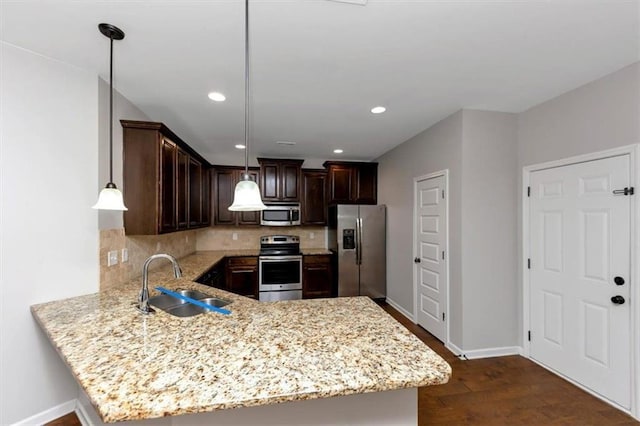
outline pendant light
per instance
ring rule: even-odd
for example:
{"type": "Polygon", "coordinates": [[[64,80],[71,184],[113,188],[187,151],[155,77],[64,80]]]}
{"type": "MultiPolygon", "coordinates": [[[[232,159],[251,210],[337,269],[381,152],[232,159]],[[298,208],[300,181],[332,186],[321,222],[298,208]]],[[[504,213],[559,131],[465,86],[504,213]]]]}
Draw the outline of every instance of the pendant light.
{"type": "Polygon", "coordinates": [[[109,117],[109,181],[101,191],[97,203],[91,208],[102,210],[115,210],[124,211],[128,210],[125,206],[123,200],[123,195],[113,182],[113,40],[122,40],[125,36],[124,32],[111,24],[102,23],[98,26],[101,33],[110,39],[110,94],[109,117]]]}
{"type": "Polygon", "coordinates": [[[249,0],[245,0],[245,124],[244,128],[245,146],[245,172],[241,181],[237,184],[235,188],[233,204],[228,209],[231,211],[259,211],[267,208],[262,201],[259,188],[256,182],[252,181],[248,173],[249,132],[249,101],[250,91],[249,77],[250,73],[249,58],[249,0]]]}

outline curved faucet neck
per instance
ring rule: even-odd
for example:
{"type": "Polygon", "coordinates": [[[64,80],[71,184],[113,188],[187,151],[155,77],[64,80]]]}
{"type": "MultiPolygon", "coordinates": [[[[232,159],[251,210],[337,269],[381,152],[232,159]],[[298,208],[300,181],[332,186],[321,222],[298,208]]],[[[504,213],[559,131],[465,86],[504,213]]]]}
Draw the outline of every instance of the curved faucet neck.
{"type": "Polygon", "coordinates": [[[174,257],[168,254],[161,253],[159,254],[155,254],[146,259],[143,265],[142,287],[139,298],[139,310],[145,313],[149,313],[153,311],[148,306],[149,291],[148,290],[148,271],[149,265],[153,260],[163,258],[168,259],[173,264],[174,274],[175,278],[180,278],[182,274],[181,270],[177,261],[174,257]]]}

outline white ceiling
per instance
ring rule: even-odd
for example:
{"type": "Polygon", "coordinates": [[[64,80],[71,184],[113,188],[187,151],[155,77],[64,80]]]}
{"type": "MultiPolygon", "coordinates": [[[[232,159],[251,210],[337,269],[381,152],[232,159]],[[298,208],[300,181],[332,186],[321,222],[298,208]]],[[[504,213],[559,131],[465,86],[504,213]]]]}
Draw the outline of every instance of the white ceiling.
{"type": "MultiPolygon", "coordinates": [[[[516,113],[639,60],[639,1],[598,0],[407,1],[369,0],[365,6],[325,0],[251,0],[252,112],[252,156],[317,158],[373,159],[462,107],[516,113]],[[375,105],[386,105],[388,112],[375,116],[368,111],[375,105]],[[275,145],[278,140],[298,142],[295,147],[275,145]],[[340,156],[331,153],[335,147],[346,151],[340,156]]],[[[166,1],[1,1],[1,37],[4,41],[95,72],[108,79],[108,40],[97,31],[97,23],[110,22],[124,30],[127,38],[115,44],[115,87],[154,120],[163,121],[213,163],[242,163],[243,153],[232,147],[243,140],[243,75],[244,0],[166,1]],[[214,104],[206,96],[213,90],[225,93],[228,101],[214,104]]]]}

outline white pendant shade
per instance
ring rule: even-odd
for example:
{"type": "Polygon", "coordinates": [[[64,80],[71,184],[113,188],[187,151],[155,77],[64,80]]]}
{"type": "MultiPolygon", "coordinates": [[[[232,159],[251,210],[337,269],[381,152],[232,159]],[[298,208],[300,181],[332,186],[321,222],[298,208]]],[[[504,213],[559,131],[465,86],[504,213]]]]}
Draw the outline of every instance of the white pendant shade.
{"type": "Polygon", "coordinates": [[[117,188],[113,187],[107,187],[102,189],[99,195],[99,198],[97,202],[92,208],[102,210],[113,210],[126,211],[128,210],[123,201],[123,196],[121,192],[117,188]]]}
{"type": "Polygon", "coordinates": [[[259,188],[256,182],[252,181],[248,175],[248,167],[249,135],[250,112],[249,103],[250,85],[249,58],[249,0],[245,0],[245,109],[244,132],[245,164],[245,173],[242,180],[237,184],[235,188],[233,204],[227,209],[231,211],[261,211],[267,208],[262,201],[259,188]]]}
{"type": "Polygon", "coordinates": [[[233,204],[227,209],[231,211],[260,211],[266,209],[266,207],[262,201],[258,185],[253,180],[243,180],[237,183],[235,188],[233,204]]]}

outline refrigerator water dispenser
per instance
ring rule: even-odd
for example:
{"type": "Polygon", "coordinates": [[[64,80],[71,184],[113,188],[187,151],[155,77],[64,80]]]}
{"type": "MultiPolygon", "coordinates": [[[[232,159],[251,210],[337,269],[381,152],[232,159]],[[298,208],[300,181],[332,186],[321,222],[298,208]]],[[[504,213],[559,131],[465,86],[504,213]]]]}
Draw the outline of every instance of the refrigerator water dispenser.
{"type": "Polygon", "coordinates": [[[355,230],[353,229],[344,229],[343,232],[343,250],[355,250],[355,230]]]}

